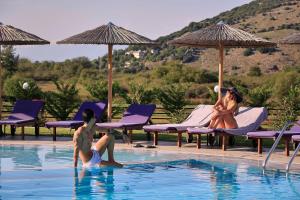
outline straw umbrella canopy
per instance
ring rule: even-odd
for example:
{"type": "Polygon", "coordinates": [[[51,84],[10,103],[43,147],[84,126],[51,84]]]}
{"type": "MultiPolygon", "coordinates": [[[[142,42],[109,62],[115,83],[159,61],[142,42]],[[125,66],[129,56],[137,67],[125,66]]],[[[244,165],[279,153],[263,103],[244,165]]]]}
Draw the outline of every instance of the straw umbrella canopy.
{"type": "Polygon", "coordinates": [[[108,121],[111,121],[112,113],[112,55],[113,45],[151,45],[155,44],[155,42],[145,37],[131,31],[125,29],[121,27],[117,26],[110,22],[106,25],[103,25],[94,29],[86,31],[82,33],[78,34],[57,42],[57,44],[104,44],[108,45],[108,121]]]}
{"type": "Polygon", "coordinates": [[[223,84],[223,68],[224,52],[224,48],[242,48],[271,47],[276,46],[276,44],[266,40],[258,37],[239,29],[234,28],[220,21],[219,23],[197,31],[191,33],[187,33],[169,42],[169,44],[180,46],[200,47],[209,48],[215,48],[219,49],[219,55],[220,59],[219,64],[219,90],[218,95],[221,99],[221,88],[223,84]]]}
{"type": "MultiPolygon", "coordinates": [[[[1,54],[1,45],[35,45],[50,44],[50,42],[43,39],[33,34],[26,32],[22,30],[9,25],[5,25],[0,22],[0,56],[1,54]]],[[[1,60],[0,61],[0,118],[1,120],[2,110],[2,81],[1,79],[2,75],[2,71],[1,60]]]]}
{"type": "Polygon", "coordinates": [[[299,45],[300,43],[300,33],[298,32],[299,33],[295,33],[284,38],[279,41],[280,44],[297,45],[299,45]]]}

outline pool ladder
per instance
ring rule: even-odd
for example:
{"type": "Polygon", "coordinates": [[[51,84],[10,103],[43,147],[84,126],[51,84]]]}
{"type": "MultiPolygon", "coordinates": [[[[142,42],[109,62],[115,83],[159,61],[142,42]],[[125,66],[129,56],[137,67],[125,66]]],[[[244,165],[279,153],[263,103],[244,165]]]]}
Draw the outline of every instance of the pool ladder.
{"type": "MultiPolygon", "coordinates": [[[[286,130],[293,122],[286,122],[284,126],[280,132],[274,143],[271,148],[267,156],[262,165],[262,166],[265,171],[266,167],[266,166],[270,158],[272,153],[274,152],[280,141],[286,130]]],[[[293,161],[300,149],[300,143],[299,143],[294,152],[287,165],[286,166],[286,172],[289,172],[289,170],[293,161]]]]}

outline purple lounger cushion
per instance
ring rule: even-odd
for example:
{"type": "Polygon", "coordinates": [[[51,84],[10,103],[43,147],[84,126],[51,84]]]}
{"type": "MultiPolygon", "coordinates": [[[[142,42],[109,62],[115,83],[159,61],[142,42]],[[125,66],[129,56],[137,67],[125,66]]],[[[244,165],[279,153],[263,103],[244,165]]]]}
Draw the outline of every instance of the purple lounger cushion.
{"type": "Polygon", "coordinates": [[[237,120],[238,128],[236,129],[211,129],[205,128],[199,127],[201,128],[188,128],[188,132],[194,134],[201,134],[216,133],[221,132],[233,135],[246,135],[248,132],[256,130],[267,117],[267,111],[265,108],[261,107],[257,107],[253,108],[249,107],[240,107],[237,116],[235,116],[236,122],[237,120]]]}
{"type": "Polygon", "coordinates": [[[71,127],[71,128],[75,127],[79,127],[83,125],[85,123],[82,121],[71,120],[69,121],[61,121],[47,122],[46,125],[47,128],[56,127],[67,128],[71,127]]]}
{"type": "Polygon", "coordinates": [[[156,105],[152,104],[147,104],[149,105],[143,104],[133,104],[128,107],[128,108],[124,113],[122,118],[119,122],[97,123],[96,126],[101,129],[120,129],[124,128],[135,129],[139,129],[143,127],[144,125],[148,123],[156,108],[156,105]]]}
{"type": "Polygon", "coordinates": [[[144,130],[150,132],[172,132],[185,131],[190,127],[201,127],[206,126],[210,122],[213,106],[214,105],[198,105],[191,113],[182,123],[176,124],[163,124],[151,125],[147,125],[143,127],[144,130]]]}
{"type": "MultiPolygon", "coordinates": [[[[268,138],[275,138],[279,135],[280,131],[258,131],[254,132],[251,132],[247,133],[248,138],[268,138]]],[[[290,130],[284,132],[284,136],[299,135],[300,135],[300,126],[297,124],[300,124],[300,120],[293,126],[292,126],[290,130]]]]}
{"type": "Polygon", "coordinates": [[[82,112],[86,109],[90,109],[94,111],[97,123],[98,122],[99,122],[107,106],[107,102],[83,102],[80,107],[75,116],[73,120],[60,121],[48,122],[44,125],[48,128],[54,127],[69,128],[77,128],[83,125],[84,123],[82,117],[82,112]]]}
{"type": "Polygon", "coordinates": [[[0,125],[19,125],[29,123],[34,123],[38,116],[38,114],[44,105],[44,102],[40,100],[17,100],[15,104],[12,112],[9,116],[8,119],[0,120],[0,125]]]}
{"type": "Polygon", "coordinates": [[[292,138],[293,141],[296,142],[300,142],[300,135],[293,135],[292,138]]]}

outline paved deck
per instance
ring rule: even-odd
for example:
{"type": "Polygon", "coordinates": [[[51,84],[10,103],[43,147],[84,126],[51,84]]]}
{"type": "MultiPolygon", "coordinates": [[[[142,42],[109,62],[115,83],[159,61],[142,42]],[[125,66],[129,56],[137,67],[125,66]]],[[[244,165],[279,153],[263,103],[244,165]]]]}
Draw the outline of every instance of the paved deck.
{"type": "MultiPolygon", "coordinates": [[[[189,144],[185,144],[180,148],[177,147],[175,142],[167,142],[159,141],[159,144],[156,148],[150,149],[143,147],[139,148],[135,148],[134,145],[138,143],[143,145],[152,144],[152,142],[143,141],[135,142],[135,140],[133,144],[125,144],[121,141],[117,141],[115,149],[133,149],[137,150],[141,149],[149,151],[154,151],[173,152],[177,153],[184,154],[190,155],[190,157],[194,156],[203,157],[215,157],[219,158],[224,161],[231,159],[243,159],[248,161],[252,164],[261,167],[262,163],[266,156],[268,149],[264,149],[263,155],[258,155],[255,149],[247,147],[238,147],[230,148],[226,151],[222,151],[219,147],[210,148],[203,144],[201,149],[197,149],[195,143],[189,144]]],[[[57,141],[53,142],[51,137],[41,136],[37,138],[33,136],[26,136],[25,140],[21,140],[21,137],[17,136],[13,138],[10,136],[0,137],[0,145],[8,145],[12,144],[27,145],[48,145],[67,146],[72,147],[72,138],[68,137],[58,137],[57,141]]],[[[284,154],[284,150],[278,149],[272,156],[267,168],[284,170],[287,163],[290,157],[286,157],[284,154]]],[[[300,154],[296,157],[293,163],[292,170],[296,172],[300,172],[300,154]]],[[[291,151],[292,156],[293,151],[291,151]]]]}

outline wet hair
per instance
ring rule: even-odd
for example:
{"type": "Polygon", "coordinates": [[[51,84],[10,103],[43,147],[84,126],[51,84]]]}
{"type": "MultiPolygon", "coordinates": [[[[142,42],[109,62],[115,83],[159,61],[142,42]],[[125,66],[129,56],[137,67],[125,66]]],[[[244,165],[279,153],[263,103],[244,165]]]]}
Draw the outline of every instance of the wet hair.
{"type": "Polygon", "coordinates": [[[82,118],[85,123],[89,123],[90,121],[94,116],[94,114],[93,110],[89,109],[85,109],[82,114],[82,118]]]}

